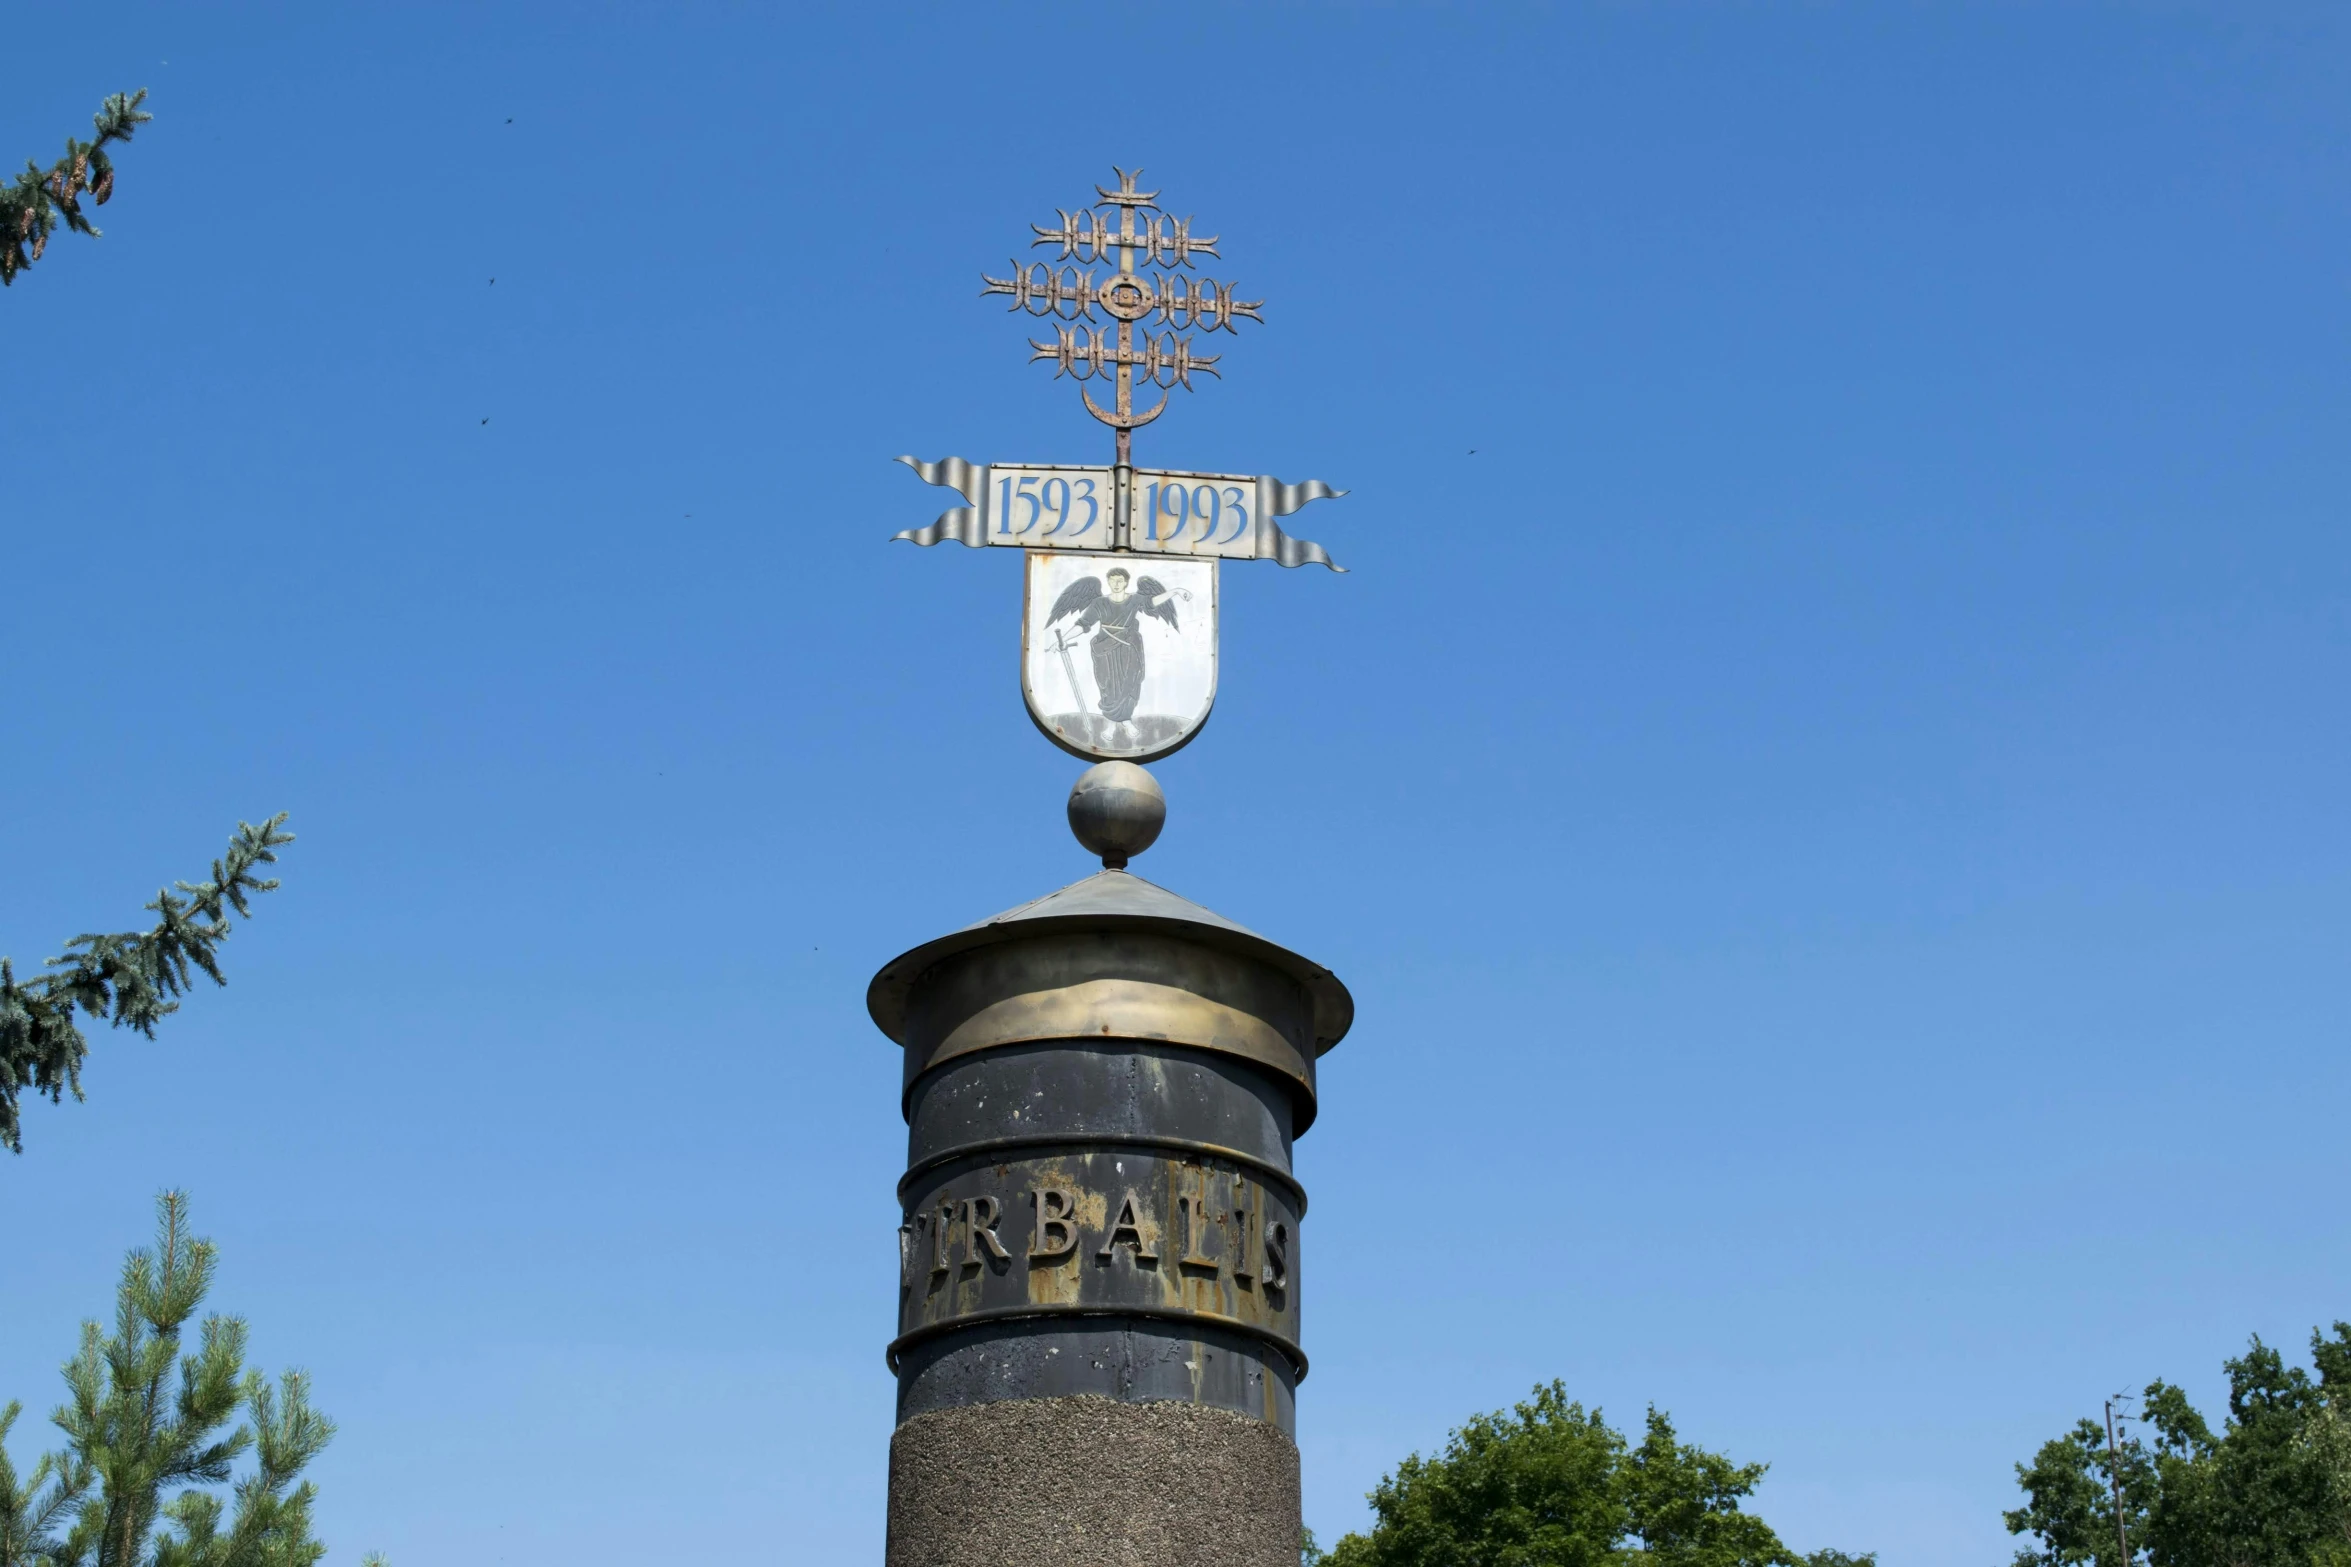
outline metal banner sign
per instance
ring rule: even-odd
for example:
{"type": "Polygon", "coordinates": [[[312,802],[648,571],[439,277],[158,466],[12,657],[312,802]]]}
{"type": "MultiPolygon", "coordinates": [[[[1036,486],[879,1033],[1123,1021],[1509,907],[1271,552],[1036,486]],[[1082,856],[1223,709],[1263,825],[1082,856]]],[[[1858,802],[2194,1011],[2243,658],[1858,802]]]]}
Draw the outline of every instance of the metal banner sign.
{"type": "Polygon", "coordinates": [[[1149,560],[1033,551],[1028,556],[1021,687],[1030,716],[1053,743],[1082,757],[1146,762],[1176,751],[1203,726],[1214,703],[1217,675],[1217,567],[1214,560],[1149,560]]]}
{"type": "Polygon", "coordinates": [[[927,527],[902,531],[893,538],[927,546],[950,541],[976,548],[993,545],[1035,549],[1120,551],[1274,560],[1287,568],[1316,563],[1342,572],[1318,543],[1290,537],[1274,522],[1314,500],[1344,495],[1317,480],[1292,485],[1264,476],[1128,469],[1122,484],[1119,469],[1033,465],[977,465],[952,457],[933,463],[904,456],[897,459],[930,483],[956,490],[973,504],[948,511],[927,527]]]}
{"type": "Polygon", "coordinates": [[[1200,352],[1190,331],[1237,333],[1239,321],[1261,321],[1262,302],[1235,299],[1236,284],[1172,276],[1220,244],[1156,206],[1157,193],[1136,190],[1138,172],[1118,171],[1118,188],[1096,187],[1099,205],[1033,228],[1033,245],[1058,247],[1055,263],[1116,263],[1105,277],[1073,265],[1014,262],[1010,278],[983,276],[984,294],[1009,295],[1013,311],[1056,320],[1052,340],[1030,339],[1031,357],[1078,381],[1086,410],[1115,433],[1115,461],[1102,467],[898,459],[928,483],[955,490],[967,503],[893,537],[926,547],[945,542],[1029,550],[1023,629],[1022,685],[1028,712],[1054,744],[1093,760],[1145,761],[1173,752],[1197,733],[1213,707],[1217,669],[1217,568],[1222,560],[1271,560],[1286,568],[1315,564],[1343,572],[1318,543],[1289,536],[1276,522],[1313,501],[1346,494],[1318,480],[1287,484],[1271,476],[1141,469],[1132,465],[1132,432],[1162,415],[1174,388],[1192,389],[1194,373],[1221,376],[1219,355],[1200,352]],[[1136,407],[1137,383],[1161,393],[1147,410],[1136,407]],[[1097,403],[1085,382],[1108,382],[1110,407],[1097,403]]]}

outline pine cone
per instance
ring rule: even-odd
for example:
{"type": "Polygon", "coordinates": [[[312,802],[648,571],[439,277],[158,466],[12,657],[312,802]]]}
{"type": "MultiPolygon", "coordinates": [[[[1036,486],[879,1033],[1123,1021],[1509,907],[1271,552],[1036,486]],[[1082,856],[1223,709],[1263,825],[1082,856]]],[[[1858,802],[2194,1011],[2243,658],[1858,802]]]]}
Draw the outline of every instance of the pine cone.
{"type": "Polygon", "coordinates": [[[110,166],[101,172],[100,176],[93,188],[93,192],[96,204],[102,206],[109,201],[114,185],[114,170],[110,166]]]}
{"type": "Polygon", "coordinates": [[[31,248],[31,255],[33,260],[38,261],[44,252],[47,238],[46,232],[41,232],[34,235],[31,248]]]}

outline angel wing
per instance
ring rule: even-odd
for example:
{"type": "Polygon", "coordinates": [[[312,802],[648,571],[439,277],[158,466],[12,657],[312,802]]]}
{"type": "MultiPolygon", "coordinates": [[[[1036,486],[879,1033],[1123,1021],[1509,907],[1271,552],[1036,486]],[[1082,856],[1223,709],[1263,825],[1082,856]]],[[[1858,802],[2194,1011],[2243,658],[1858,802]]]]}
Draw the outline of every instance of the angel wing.
{"type": "Polygon", "coordinates": [[[1136,584],[1138,595],[1143,600],[1143,612],[1161,619],[1172,629],[1179,629],[1173,600],[1159,580],[1145,575],[1136,584]]]}
{"type": "Polygon", "coordinates": [[[1083,577],[1069,584],[1057,598],[1047,618],[1048,626],[1068,616],[1081,613],[1102,597],[1101,579],[1094,577],[1083,577]]]}

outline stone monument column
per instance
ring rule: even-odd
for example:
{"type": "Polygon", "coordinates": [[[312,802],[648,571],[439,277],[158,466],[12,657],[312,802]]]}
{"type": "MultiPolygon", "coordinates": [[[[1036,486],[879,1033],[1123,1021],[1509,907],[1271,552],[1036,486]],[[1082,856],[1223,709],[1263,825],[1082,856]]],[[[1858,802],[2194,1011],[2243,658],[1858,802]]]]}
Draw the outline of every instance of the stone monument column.
{"type": "Polygon", "coordinates": [[[1348,1031],[1353,1001],[1330,971],[1124,869],[1156,837],[1166,809],[1156,782],[1140,766],[1110,761],[1087,772],[1070,798],[1071,826],[1106,868],[1049,895],[908,951],[874,976],[867,1001],[876,1025],[903,1048],[910,1163],[902,1180],[898,1332],[887,1353],[899,1384],[889,1483],[887,1567],[1295,1567],[1301,1534],[1294,1392],[1308,1369],[1300,1332],[1303,1191],[1291,1172],[1291,1145],[1316,1116],[1316,1060],[1348,1031]]]}

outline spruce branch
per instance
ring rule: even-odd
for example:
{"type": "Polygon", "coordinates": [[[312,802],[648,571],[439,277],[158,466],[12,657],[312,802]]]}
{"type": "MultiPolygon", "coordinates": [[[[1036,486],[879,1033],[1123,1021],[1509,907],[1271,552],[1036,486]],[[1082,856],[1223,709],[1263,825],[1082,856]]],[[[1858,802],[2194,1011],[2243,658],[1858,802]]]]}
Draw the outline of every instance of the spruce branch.
{"type": "Polygon", "coordinates": [[[279,882],[256,872],[277,861],[276,849],[294,841],[283,811],[258,826],[241,821],[224,857],[213,860],[211,880],[196,884],[177,882],[144,906],[159,917],[149,930],[78,935],[39,974],[19,983],[9,959],[0,956],[0,1143],[21,1154],[19,1099],[25,1089],[59,1103],[65,1090],[83,1099],[79,1072],[88,1047],[75,1016],[78,1011],[153,1038],[155,1025],[178,1008],[198,972],[224,986],[217,950],[233,931],[232,915],[251,918],[250,896],[277,889],[279,882]]]}
{"type": "Polygon", "coordinates": [[[116,171],[106,149],[110,143],[130,141],[139,125],[153,118],[141,109],[148,92],[143,88],[134,93],[109,95],[94,118],[95,138],[86,142],[68,138],[64,155],[46,170],[31,160],[11,185],[0,189],[0,285],[12,284],[18,272],[40,259],[61,217],[67,229],[97,238],[101,233],[83,210],[81,198],[86,192],[96,206],[104,206],[113,195],[116,171]]]}

